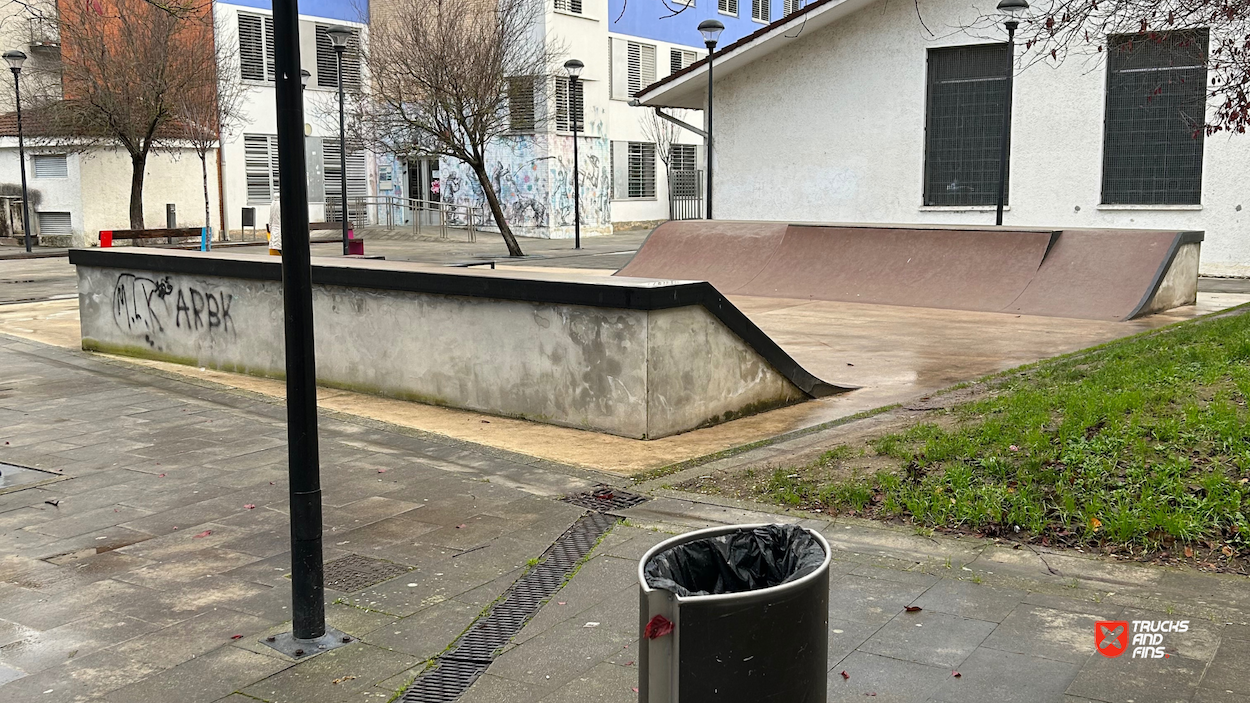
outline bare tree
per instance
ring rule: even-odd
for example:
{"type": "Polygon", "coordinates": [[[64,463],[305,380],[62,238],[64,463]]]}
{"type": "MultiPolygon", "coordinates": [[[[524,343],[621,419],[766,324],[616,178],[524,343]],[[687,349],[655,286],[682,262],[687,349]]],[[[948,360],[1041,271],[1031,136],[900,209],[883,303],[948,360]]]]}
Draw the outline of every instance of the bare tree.
{"type": "MultiPolygon", "coordinates": [[[[1206,95],[1213,109],[1209,110],[1204,124],[1195,124],[1195,130],[1245,132],[1250,123],[1250,0],[1043,0],[1035,4],[1028,16],[1021,19],[1018,43],[1024,44],[1024,64],[1057,63],[1078,56],[1101,58],[1111,51],[1131,51],[1145,43],[1166,44],[1168,52],[1184,54],[1203,60],[1208,72],[1206,95]],[[1209,30],[1210,50],[1195,43],[1193,30],[1209,30]],[[1117,36],[1122,38],[1112,44],[1109,38],[1117,36]]],[[[985,13],[964,29],[978,30],[1001,25],[1004,18],[1001,14],[985,13]]]]}
{"type": "MultiPolygon", "coordinates": [[[[544,38],[541,24],[543,7],[541,0],[503,0],[465,3],[440,0],[389,0],[373,13],[365,59],[371,80],[370,94],[359,96],[357,114],[362,137],[386,151],[398,154],[421,153],[442,155],[460,161],[472,169],[511,256],[524,255],[509,225],[487,167],[487,147],[510,131],[509,86],[514,96],[527,93],[515,90],[518,79],[534,86],[528,94],[544,94],[555,50],[544,38]]],[[[526,116],[532,126],[537,116],[531,99],[526,116]]]]}
{"type": "MultiPolygon", "coordinates": [[[[640,125],[644,140],[655,144],[657,153],[668,171],[671,167],[673,145],[678,143],[683,129],[672,122],[663,119],[652,109],[648,108],[645,114],[640,117],[640,125]]],[[[667,112],[677,119],[685,121],[687,111],[683,109],[674,109],[667,112]]]]}
{"type": "Polygon", "coordinates": [[[211,94],[217,85],[217,66],[213,40],[211,6],[198,0],[167,0],[158,4],[140,0],[61,0],[59,7],[59,28],[62,46],[61,72],[65,99],[49,107],[79,143],[118,144],[130,154],[132,169],[129,211],[131,229],[144,228],[143,187],[147,159],[151,152],[167,145],[185,144],[188,134],[178,107],[184,96],[211,94]]]}
{"type": "Polygon", "coordinates": [[[225,48],[237,46],[234,42],[223,40],[222,35],[229,30],[218,23],[216,47],[213,51],[216,78],[215,82],[191,86],[174,97],[175,119],[187,143],[195,151],[201,163],[206,228],[211,225],[207,155],[221,143],[222,139],[241,123],[243,115],[243,102],[247,92],[246,86],[232,77],[238,75],[238,53],[225,48]]]}

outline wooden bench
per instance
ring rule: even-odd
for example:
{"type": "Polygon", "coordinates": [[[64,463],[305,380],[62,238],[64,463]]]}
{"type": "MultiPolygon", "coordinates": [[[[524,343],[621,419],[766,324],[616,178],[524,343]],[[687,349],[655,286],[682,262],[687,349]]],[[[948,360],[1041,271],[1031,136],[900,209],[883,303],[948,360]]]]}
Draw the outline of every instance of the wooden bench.
{"type": "MultiPolygon", "coordinates": [[[[354,223],[350,221],[347,223],[348,229],[348,255],[360,257],[364,257],[364,238],[355,236],[354,229],[354,223]]],[[[339,222],[310,222],[309,227],[310,233],[316,231],[334,231],[341,232],[343,223],[339,222]]],[[[337,240],[319,239],[311,243],[330,243],[337,240]]]]}
{"type": "Polygon", "coordinates": [[[105,248],[112,247],[114,241],[126,239],[132,240],[159,239],[165,239],[167,244],[172,244],[174,238],[198,238],[203,239],[205,235],[204,228],[177,228],[173,229],[114,230],[100,230],[100,246],[105,248]]]}

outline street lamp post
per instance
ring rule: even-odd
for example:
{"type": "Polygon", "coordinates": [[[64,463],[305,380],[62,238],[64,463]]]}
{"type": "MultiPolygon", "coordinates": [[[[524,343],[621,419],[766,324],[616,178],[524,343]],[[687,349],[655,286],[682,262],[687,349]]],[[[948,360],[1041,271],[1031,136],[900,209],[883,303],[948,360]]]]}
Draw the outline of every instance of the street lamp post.
{"type": "Polygon", "coordinates": [[[311,77],[311,73],[306,69],[301,69],[300,74],[301,90],[305,90],[307,88],[309,81],[311,77]]]}
{"type": "Polygon", "coordinates": [[[563,64],[570,78],[567,108],[569,115],[572,130],[573,146],[573,181],[572,185],[573,193],[575,241],[575,249],[580,249],[580,203],[578,141],[578,125],[579,115],[576,109],[577,103],[576,97],[579,77],[584,65],[582,61],[575,59],[570,59],[563,64]]]}
{"type": "Polygon", "coordinates": [[[22,198],[22,208],[25,249],[28,253],[32,251],[32,242],[27,183],[24,153],[24,140],[20,96],[20,72],[27,57],[25,53],[17,50],[11,50],[4,53],[3,57],[9,65],[14,76],[15,86],[16,113],[18,130],[19,150],[19,163],[21,174],[22,198]]]}
{"type": "Polygon", "coordinates": [[[1027,0],[1001,0],[996,8],[1010,17],[1004,25],[1008,33],[1007,56],[1007,71],[1004,119],[1000,140],[1000,156],[996,216],[996,225],[1001,226],[1003,222],[1003,214],[1005,198],[1005,188],[1011,121],[1014,66],[1014,34],[1019,24],[1015,18],[1029,8],[1027,0]]]}
{"type": "Polygon", "coordinates": [[[719,37],[725,26],[720,21],[710,18],[702,22],[698,25],[698,29],[702,35],[708,51],[708,77],[707,102],[705,114],[706,188],[706,219],[712,220],[712,202],[713,176],[712,170],[713,156],[713,139],[712,135],[713,117],[713,54],[719,37]]]}
{"type": "Polygon", "coordinates": [[[342,240],[343,254],[347,256],[349,249],[348,240],[349,232],[347,194],[346,154],[347,148],[345,136],[345,98],[343,86],[343,63],[344,53],[353,33],[349,28],[341,26],[328,28],[326,33],[331,42],[337,58],[337,79],[339,98],[340,170],[342,232],[342,240]]]}

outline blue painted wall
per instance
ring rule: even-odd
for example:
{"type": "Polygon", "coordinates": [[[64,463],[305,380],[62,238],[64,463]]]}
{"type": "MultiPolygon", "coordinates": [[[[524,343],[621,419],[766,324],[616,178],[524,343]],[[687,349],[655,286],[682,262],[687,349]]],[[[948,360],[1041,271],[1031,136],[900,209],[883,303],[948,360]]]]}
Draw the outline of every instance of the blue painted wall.
{"type": "MultiPolygon", "coordinates": [[[[299,5],[299,14],[353,22],[359,22],[363,13],[367,22],[368,10],[368,0],[300,0],[299,5]]],[[[271,0],[229,0],[228,4],[272,11],[271,0]]]]}
{"type": "MultiPolygon", "coordinates": [[[[666,17],[673,13],[662,0],[609,0],[610,31],[617,33],[655,40],[702,48],[703,41],[697,29],[698,24],[706,19],[713,18],[721,21],[726,27],[717,45],[723,46],[754,32],[765,25],[751,19],[751,0],[738,0],[738,17],[718,13],[718,0],[695,0],[696,5],[685,9],[674,16],[666,17]]],[[[782,0],[770,0],[770,21],[780,19],[782,11],[782,0]]]]}

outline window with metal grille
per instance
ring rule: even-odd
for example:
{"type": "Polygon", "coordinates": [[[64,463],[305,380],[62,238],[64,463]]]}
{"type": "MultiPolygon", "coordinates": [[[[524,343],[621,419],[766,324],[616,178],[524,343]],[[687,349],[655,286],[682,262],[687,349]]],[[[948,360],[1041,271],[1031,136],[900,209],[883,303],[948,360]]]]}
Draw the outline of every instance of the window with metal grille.
{"type": "Polygon", "coordinates": [[[765,22],[766,23],[770,21],[770,4],[769,0],[752,0],[752,18],[757,21],[765,22]]]}
{"type": "Polygon", "coordinates": [[[567,77],[557,77],[555,81],[556,125],[557,131],[571,131],[573,126],[571,120],[576,119],[578,132],[584,131],[584,82],[578,80],[570,95],[571,78],[567,77]]]}
{"type": "Polygon", "coordinates": [[[1207,68],[1208,31],[1200,30],[1147,35],[1123,35],[1110,37],[1108,55],[1108,80],[1103,159],[1102,202],[1106,204],[1200,204],[1201,198],[1207,68]]]}
{"type": "Polygon", "coordinates": [[[674,170],[698,170],[697,155],[697,146],[692,144],[672,144],[670,151],[670,168],[674,170]]]}
{"type": "Polygon", "coordinates": [[[695,52],[676,49],[670,49],[670,73],[675,73],[689,66],[696,60],[696,56],[695,52]]]}
{"type": "Polygon", "coordinates": [[[246,181],[248,202],[258,204],[270,204],[279,186],[277,154],[277,135],[249,135],[245,134],[243,138],[246,181]]]}
{"type": "MultiPolygon", "coordinates": [[[[324,163],[324,179],[328,221],[342,221],[338,217],[341,199],[340,141],[336,138],[324,138],[322,142],[322,152],[324,163]]],[[[361,206],[350,201],[368,196],[367,165],[365,154],[360,147],[349,142],[349,147],[346,159],[347,170],[348,206],[351,213],[359,215],[357,211],[361,206]]]]}
{"type": "Polygon", "coordinates": [[[997,202],[1001,138],[1006,107],[1009,60],[1005,43],[932,49],[928,53],[928,66],[926,111],[924,204],[932,206],[988,206],[997,202]]]}
{"type": "Polygon", "coordinates": [[[582,0],[555,0],[555,9],[567,12],[578,14],[582,14],[582,0]]]}
{"type": "Polygon", "coordinates": [[[509,127],[512,132],[533,132],[536,123],[535,102],[535,80],[532,76],[508,77],[507,91],[509,110],[509,127]]]}
{"type": "MultiPolygon", "coordinates": [[[[337,88],[337,55],[327,32],[331,26],[317,24],[315,28],[316,39],[317,83],[319,87],[337,88]]],[[[360,86],[361,67],[359,31],[354,28],[343,53],[343,81],[345,89],[354,89],[360,86]]]]}
{"type": "Polygon", "coordinates": [[[787,16],[796,12],[802,7],[802,0],[783,0],[783,14],[787,16]]]}
{"type": "Polygon", "coordinates": [[[655,144],[647,143],[629,142],[628,147],[628,188],[627,193],[629,198],[656,198],[655,160],[656,162],[655,144]]]}
{"type": "Polygon", "coordinates": [[[672,197],[693,197],[698,195],[699,186],[698,175],[699,170],[697,146],[692,144],[673,144],[670,148],[670,159],[669,164],[670,174],[669,185],[672,197]]]}
{"type": "Polygon", "coordinates": [[[737,16],[738,12],[738,0],[718,0],[718,12],[734,16],[737,16]]]}
{"type": "Polygon", "coordinates": [[[37,212],[39,231],[40,235],[69,235],[73,234],[71,213],[67,212],[37,212]]]}
{"type": "Polygon", "coordinates": [[[245,80],[258,81],[273,81],[275,77],[275,64],[273,40],[274,32],[272,17],[239,12],[239,49],[241,78],[245,80]]]}
{"type": "Polygon", "coordinates": [[[628,42],[627,46],[628,78],[628,92],[631,97],[656,81],[656,46],[634,42],[628,42]]]}
{"type": "Polygon", "coordinates": [[[67,156],[63,154],[39,154],[32,157],[33,167],[33,174],[35,178],[68,178],[67,156]]]}

